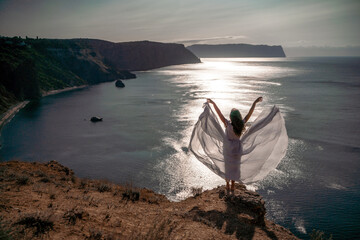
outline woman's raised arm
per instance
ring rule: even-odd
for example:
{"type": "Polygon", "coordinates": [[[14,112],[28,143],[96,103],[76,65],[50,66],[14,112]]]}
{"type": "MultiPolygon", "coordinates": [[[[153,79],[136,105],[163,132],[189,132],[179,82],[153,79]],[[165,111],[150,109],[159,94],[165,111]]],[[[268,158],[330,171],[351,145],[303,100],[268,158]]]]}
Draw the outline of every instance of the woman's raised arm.
{"type": "Polygon", "coordinates": [[[226,128],[227,123],[226,125],[226,120],[224,116],[223,115],[220,110],[215,103],[215,101],[214,103],[211,99],[207,99],[208,104],[209,103],[212,103],[214,107],[214,108],[218,115],[221,121],[224,123],[224,124],[226,128]]]}
{"type": "Polygon", "coordinates": [[[245,117],[243,121],[244,121],[244,124],[248,121],[252,114],[255,108],[256,104],[257,103],[262,101],[262,97],[257,98],[255,101],[254,101],[250,110],[249,111],[249,112],[245,117]]]}

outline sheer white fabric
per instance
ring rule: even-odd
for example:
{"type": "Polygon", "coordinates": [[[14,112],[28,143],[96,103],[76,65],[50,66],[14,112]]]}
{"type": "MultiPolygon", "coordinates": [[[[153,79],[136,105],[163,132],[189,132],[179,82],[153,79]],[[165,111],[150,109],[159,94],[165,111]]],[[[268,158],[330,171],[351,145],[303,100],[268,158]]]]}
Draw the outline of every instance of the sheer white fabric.
{"type": "Polygon", "coordinates": [[[261,180],[271,171],[275,169],[285,155],[288,144],[288,138],[284,120],[279,110],[276,106],[263,111],[246,131],[239,139],[235,139],[226,135],[217,117],[212,110],[209,104],[205,102],[203,111],[194,127],[190,141],[189,149],[196,157],[201,162],[215,173],[221,177],[245,183],[252,183],[261,180]]]}

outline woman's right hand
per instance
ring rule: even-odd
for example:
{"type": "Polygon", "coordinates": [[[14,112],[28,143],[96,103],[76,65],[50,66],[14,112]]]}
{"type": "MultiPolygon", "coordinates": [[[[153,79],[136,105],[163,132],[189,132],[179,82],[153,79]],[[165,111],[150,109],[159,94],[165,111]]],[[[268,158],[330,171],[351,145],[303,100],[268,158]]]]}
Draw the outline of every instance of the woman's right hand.
{"type": "Polygon", "coordinates": [[[262,102],[263,98],[261,97],[260,97],[256,99],[255,102],[255,103],[262,102]]]}

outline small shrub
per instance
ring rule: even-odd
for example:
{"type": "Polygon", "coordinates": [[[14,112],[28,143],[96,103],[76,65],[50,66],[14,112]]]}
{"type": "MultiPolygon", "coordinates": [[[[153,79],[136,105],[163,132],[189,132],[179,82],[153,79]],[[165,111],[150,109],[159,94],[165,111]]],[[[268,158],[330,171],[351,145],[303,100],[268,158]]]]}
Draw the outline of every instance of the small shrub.
{"type": "Polygon", "coordinates": [[[87,181],[83,179],[80,181],[80,184],[79,189],[85,189],[85,188],[87,185],[87,181]]]}
{"type": "Polygon", "coordinates": [[[109,221],[111,216],[108,212],[105,216],[104,220],[107,221],[109,221]]]}
{"type": "Polygon", "coordinates": [[[76,182],[76,177],[74,176],[71,177],[71,182],[75,184],[76,182]]]}
{"type": "MultiPolygon", "coordinates": [[[[0,220],[0,239],[3,240],[10,240],[12,239],[11,235],[11,231],[9,229],[5,228],[1,222],[0,220]]],[[[1,221],[1,217],[0,219],[1,221]]]]}
{"type": "Polygon", "coordinates": [[[86,212],[80,209],[72,208],[74,209],[72,209],[68,211],[64,214],[64,218],[72,225],[75,225],[77,220],[79,219],[80,220],[84,219],[84,217],[88,215],[86,212]]]}
{"type": "Polygon", "coordinates": [[[0,175],[5,175],[5,174],[7,171],[6,167],[2,166],[1,168],[0,166],[0,175]]]}
{"type": "Polygon", "coordinates": [[[101,231],[97,230],[90,230],[90,234],[87,238],[86,236],[86,239],[91,240],[101,240],[101,239],[103,235],[101,231]]]}
{"type": "Polygon", "coordinates": [[[100,184],[97,188],[98,191],[102,193],[103,192],[110,192],[112,191],[112,187],[107,184],[103,183],[104,184],[100,184]]]}
{"type": "Polygon", "coordinates": [[[131,189],[126,189],[124,193],[122,195],[122,199],[131,200],[133,202],[138,201],[140,196],[140,193],[138,191],[134,191],[131,189]]]}
{"type": "Polygon", "coordinates": [[[53,230],[54,224],[55,223],[51,220],[50,219],[50,215],[46,216],[46,215],[35,214],[31,214],[26,216],[25,216],[18,221],[17,224],[22,225],[23,225],[27,228],[34,228],[34,235],[44,234],[46,232],[50,230],[53,230]]]}
{"type": "Polygon", "coordinates": [[[66,175],[69,175],[70,173],[70,169],[66,167],[62,170],[64,171],[66,175]]]}
{"type": "Polygon", "coordinates": [[[9,181],[10,180],[18,179],[17,178],[18,176],[16,174],[12,173],[8,174],[9,181]]]}
{"type": "Polygon", "coordinates": [[[50,182],[50,179],[48,177],[44,177],[40,179],[40,182],[46,183],[50,182]]]}
{"type": "Polygon", "coordinates": [[[50,194],[49,198],[50,196],[50,199],[55,199],[55,194],[50,194]]]}
{"type": "Polygon", "coordinates": [[[39,170],[34,173],[39,177],[44,177],[47,175],[42,171],[39,170]]]}
{"type": "Polygon", "coordinates": [[[140,198],[140,193],[139,189],[132,187],[132,185],[130,184],[126,184],[125,187],[124,192],[122,192],[122,200],[131,200],[133,202],[138,201],[140,198]]]}
{"type": "Polygon", "coordinates": [[[24,175],[20,176],[19,175],[16,181],[17,184],[20,185],[25,185],[29,183],[29,177],[24,175]]]}

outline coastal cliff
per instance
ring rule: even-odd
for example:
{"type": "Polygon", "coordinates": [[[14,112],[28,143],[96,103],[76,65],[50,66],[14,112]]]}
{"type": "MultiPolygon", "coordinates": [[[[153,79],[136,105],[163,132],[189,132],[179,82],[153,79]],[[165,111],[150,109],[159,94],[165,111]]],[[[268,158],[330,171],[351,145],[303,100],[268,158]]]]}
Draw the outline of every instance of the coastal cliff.
{"type": "Polygon", "coordinates": [[[286,57],[284,52],[282,46],[255,45],[245,44],[226,44],[214,45],[199,44],[186,47],[191,51],[197,56],[203,58],[226,58],[247,57],[286,57]]]}
{"type": "Polygon", "coordinates": [[[142,71],[173,65],[183,64],[200,63],[200,59],[187,49],[182,44],[168,43],[163,43],[146,41],[115,43],[101,40],[85,39],[78,39],[79,42],[87,44],[105,59],[103,60],[110,66],[116,69],[126,69],[132,71],[142,71]]]}
{"type": "Polygon", "coordinates": [[[38,99],[47,92],[77,86],[88,85],[120,79],[127,79],[136,78],[136,75],[129,71],[135,71],[148,70],[171,65],[191,63],[197,63],[201,61],[181,44],[169,44],[145,41],[141,42],[117,43],[93,39],[28,39],[0,37],[0,91],[1,95],[0,100],[0,114],[4,113],[9,107],[20,101],[38,99]]]}
{"type": "Polygon", "coordinates": [[[147,189],[139,189],[129,185],[123,186],[103,180],[97,180],[81,179],[75,176],[72,170],[55,161],[51,161],[47,163],[10,161],[0,164],[0,232],[16,239],[170,239],[297,239],[290,231],[266,219],[264,202],[261,196],[254,192],[248,190],[242,185],[236,185],[235,195],[226,195],[224,187],[220,187],[202,192],[197,189],[194,190],[194,196],[180,202],[171,202],[164,196],[147,189]]]}

